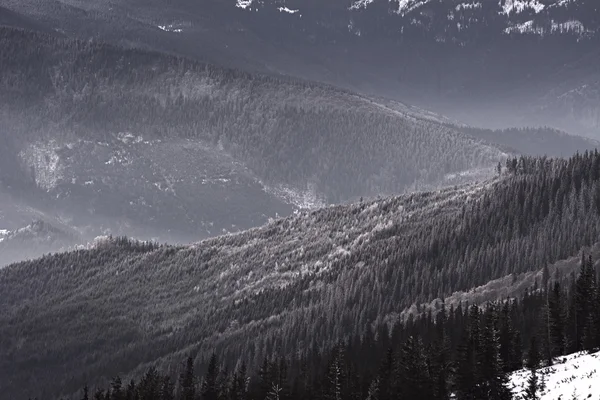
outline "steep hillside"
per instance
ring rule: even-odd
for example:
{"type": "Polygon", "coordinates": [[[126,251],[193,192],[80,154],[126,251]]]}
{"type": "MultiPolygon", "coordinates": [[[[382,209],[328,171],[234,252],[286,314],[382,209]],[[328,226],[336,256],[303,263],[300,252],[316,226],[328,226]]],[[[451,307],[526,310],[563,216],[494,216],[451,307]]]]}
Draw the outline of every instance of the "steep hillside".
{"type": "Polygon", "coordinates": [[[509,163],[502,179],[484,184],[316,210],[272,222],[264,227],[180,247],[157,247],[120,240],[104,243],[93,249],[55,255],[0,270],[0,307],[4,310],[0,322],[0,372],[11,383],[6,392],[29,386],[28,396],[55,386],[67,391],[81,387],[84,374],[111,376],[157,360],[164,365],[181,362],[182,352],[196,351],[205,356],[216,349],[230,363],[242,354],[256,366],[270,349],[305,354],[315,348],[328,348],[339,339],[358,334],[371,322],[393,321],[404,308],[479,285],[507,275],[539,270],[546,264],[575,255],[583,246],[594,244],[600,232],[600,157],[597,153],[561,160],[523,158],[509,163]],[[70,371],[67,378],[59,371],[70,371]]]}

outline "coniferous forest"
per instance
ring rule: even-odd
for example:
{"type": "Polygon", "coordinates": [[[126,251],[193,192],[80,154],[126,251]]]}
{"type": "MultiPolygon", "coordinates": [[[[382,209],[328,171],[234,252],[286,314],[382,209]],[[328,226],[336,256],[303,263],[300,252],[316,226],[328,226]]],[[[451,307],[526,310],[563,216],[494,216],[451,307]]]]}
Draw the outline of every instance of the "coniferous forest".
{"type": "Polygon", "coordinates": [[[0,270],[0,296],[4,313],[0,315],[0,366],[11,379],[11,394],[25,386],[34,397],[50,392],[53,398],[74,393],[86,382],[96,386],[119,374],[126,380],[141,376],[152,365],[175,382],[182,362],[191,354],[200,382],[213,352],[219,362],[219,382],[226,382],[245,362],[250,378],[249,395],[260,398],[269,391],[255,392],[256,377],[273,369],[272,363],[285,365],[285,383],[299,398],[325,395],[331,368],[340,373],[336,385],[345,395],[366,396],[371,385],[381,393],[432,387],[430,379],[442,380],[437,389],[479,398],[469,390],[501,391],[506,373],[523,366],[533,336],[542,359],[598,347],[598,274],[588,255],[577,274],[553,263],[565,260],[597,242],[600,213],[600,152],[586,153],[567,160],[523,157],[499,166],[500,177],[485,184],[322,209],[275,221],[262,228],[179,247],[132,241],[124,238],[110,239],[90,249],[51,255],[0,270]],[[446,297],[507,276],[515,282],[534,271],[544,272],[527,293],[506,299],[489,292],[482,308],[463,302],[444,305],[446,297]],[[389,378],[375,380],[389,348],[394,384],[378,389],[389,378]],[[300,387],[312,394],[297,394],[300,387]],[[474,371],[461,377],[461,370],[474,371]],[[401,364],[410,355],[411,363],[401,364]]]}
{"type": "Polygon", "coordinates": [[[523,400],[538,399],[537,392],[541,390],[544,380],[534,373],[541,366],[561,362],[561,356],[578,351],[596,352],[600,349],[600,284],[591,257],[582,256],[580,271],[562,283],[544,276],[545,282],[536,282],[520,299],[507,299],[482,305],[461,304],[447,308],[443,303],[437,313],[427,312],[392,325],[378,326],[374,332],[368,328],[365,335],[340,342],[331,349],[301,357],[287,357],[275,352],[266,356],[257,369],[249,370],[246,360],[239,360],[233,368],[229,369],[215,352],[206,360],[190,355],[177,371],[160,371],[153,367],[137,380],[124,381],[121,377],[114,377],[106,387],[84,387],[77,396],[83,400],[241,400],[245,399],[290,400],[310,399],[337,400],[371,400],[406,399],[441,400],[450,398],[503,400],[514,399],[508,380],[509,373],[525,367],[534,372],[528,380],[528,390],[523,400]]]}

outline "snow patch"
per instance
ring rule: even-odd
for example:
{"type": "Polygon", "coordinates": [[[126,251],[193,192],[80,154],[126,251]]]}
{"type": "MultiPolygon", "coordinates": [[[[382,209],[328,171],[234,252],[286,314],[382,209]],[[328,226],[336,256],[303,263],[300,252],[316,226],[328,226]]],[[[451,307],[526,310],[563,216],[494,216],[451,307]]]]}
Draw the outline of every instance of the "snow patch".
{"type": "Polygon", "coordinates": [[[368,5],[372,3],[374,1],[372,0],[359,0],[355,2],[348,8],[351,10],[357,10],[362,8],[366,9],[368,5]]]}
{"type": "Polygon", "coordinates": [[[396,12],[397,14],[401,14],[403,15],[412,11],[428,3],[431,0],[398,0],[398,8],[396,12]]]}
{"type": "Polygon", "coordinates": [[[251,4],[252,4],[253,0],[237,0],[236,7],[244,9],[248,8],[251,4]]]}
{"type": "Polygon", "coordinates": [[[455,8],[456,11],[459,11],[467,9],[475,9],[480,8],[482,7],[482,3],[478,2],[474,3],[466,3],[458,4],[455,8]]]}
{"type": "Polygon", "coordinates": [[[264,191],[281,199],[289,204],[291,204],[301,209],[310,209],[321,208],[326,205],[324,201],[320,199],[315,188],[310,186],[305,190],[300,190],[287,185],[280,184],[274,187],[266,185],[259,181],[262,186],[264,191]]]}
{"type": "Polygon", "coordinates": [[[286,7],[280,7],[277,9],[281,12],[285,12],[290,14],[294,14],[300,11],[298,10],[293,10],[286,7]]]}
{"type": "Polygon", "coordinates": [[[117,139],[125,144],[129,144],[133,143],[135,144],[142,143],[144,140],[142,136],[137,136],[137,137],[131,133],[127,132],[119,132],[117,135],[117,139]]]}
{"type": "MultiPolygon", "coordinates": [[[[538,373],[545,382],[546,389],[539,393],[539,399],[544,400],[567,399],[575,398],[584,399],[597,399],[600,392],[600,353],[589,354],[584,351],[555,359],[554,365],[540,369],[538,373]]],[[[511,374],[509,384],[516,398],[520,399],[525,393],[528,378],[530,375],[529,371],[524,369],[511,374]]]]}
{"type": "Polygon", "coordinates": [[[552,21],[552,32],[565,33],[577,33],[582,34],[587,32],[586,28],[580,21],[576,20],[571,20],[561,23],[557,23],[554,21],[552,21]]]}
{"type": "Polygon", "coordinates": [[[172,24],[170,25],[158,25],[158,28],[164,31],[168,32],[179,33],[183,32],[183,29],[179,28],[175,28],[172,24]]]}
{"type": "Polygon", "coordinates": [[[513,12],[517,14],[521,13],[527,9],[533,9],[536,13],[540,13],[545,8],[544,4],[540,3],[539,0],[507,0],[502,7],[503,9],[502,13],[509,15],[513,12]]]}
{"type": "Polygon", "coordinates": [[[577,20],[570,20],[562,23],[558,23],[553,20],[552,19],[550,27],[538,26],[534,25],[533,19],[525,22],[517,24],[508,27],[503,31],[507,34],[516,33],[522,34],[527,33],[542,35],[549,33],[569,33],[584,34],[588,32],[582,23],[577,20]]]}
{"type": "Polygon", "coordinates": [[[534,28],[533,23],[534,25],[534,20],[530,20],[523,23],[518,24],[508,27],[505,29],[505,33],[509,34],[512,33],[533,33],[535,29],[534,28]]]}

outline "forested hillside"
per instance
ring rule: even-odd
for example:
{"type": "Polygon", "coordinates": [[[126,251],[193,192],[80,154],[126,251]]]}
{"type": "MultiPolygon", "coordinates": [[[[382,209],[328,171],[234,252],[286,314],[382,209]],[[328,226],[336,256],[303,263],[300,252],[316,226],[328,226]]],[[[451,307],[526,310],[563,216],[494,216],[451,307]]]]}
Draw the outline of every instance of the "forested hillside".
{"type": "Polygon", "coordinates": [[[600,228],[600,154],[594,151],[568,159],[522,158],[509,160],[502,170],[502,177],[488,183],[317,210],[273,222],[261,228],[209,240],[190,246],[175,247],[141,244],[114,239],[89,250],[60,254],[4,268],[0,273],[0,370],[8,379],[7,393],[15,393],[26,385],[30,396],[58,387],[67,392],[79,388],[88,376],[115,376],[158,361],[164,367],[178,364],[186,353],[194,352],[201,360],[216,351],[231,367],[242,356],[252,368],[275,350],[284,354],[306,355],[334,346],[338,341],[365,333],[366,327],[396,320],[403,309],[511,274],[542,269],[547,264],[577,254],[582,247],[596,243],[600,228]]]}
{"type": "Polygon", "coordinates": [[[215,352],[208,358],[200,358],[192,351],[186,362],[161,371],[153,366],[137,381],[113,377],[109,382],[90,377],[97,385],[83,387],[76,398],[114,400],[241,400],[248,399],[287,400],[306,399],[383,400],[401,398],[430,400],[469,399],[510,400],[557,399],[567,397],[574,399],[594,398],[598,394],[597,371],[600,343],[600,284],[592,258],[583,254],[577,274],[538,281],[520,297],[483,305],[460,303],[456,307],[438,303],[436,313],[428,311],[395,323],[364,327],[364,334],[349,337],[329,349],[317,350],[307,354],[285,356],[276,348],[270,350],[259,364],[249,369],[249,360],[239,359],[233,369],[215,352]],[[577,360],[586,360],[585,366],[577,360]]]}
{"type": "Polygon", "coordinates": [[[382,193],[397,193],[408,187],[441,180],[447,173],[489,166],[503,157],[501,152],[453,129],[428,121],[410,119],[360,96],[318,84],[249,74],[239,71],[222,69],[182,59],[136,50],[125,50],[91,42],[67,41],[44,35],[2,28],[0,34],[2,48],[1,105],[3,114],[23,117],[10,127],[11,134],[32,138],[92,138],[101,141],[112,133],[128,132],[150,138],[193,138],[222,146],[266,182],[286,184],[302,188],[311,183],[332,202],[382,193]]]}

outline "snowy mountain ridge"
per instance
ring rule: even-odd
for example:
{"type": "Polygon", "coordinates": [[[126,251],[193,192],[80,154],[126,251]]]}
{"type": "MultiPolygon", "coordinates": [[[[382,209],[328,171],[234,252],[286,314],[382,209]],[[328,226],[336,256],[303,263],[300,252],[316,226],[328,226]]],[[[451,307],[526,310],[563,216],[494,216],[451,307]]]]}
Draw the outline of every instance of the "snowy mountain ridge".
{"type": "MultiPolygon", "coordinates": [[[[349,5],[340,3],[328,5],[327,9],[322,10],[313,4],[309,6],[296,0],[272,1],[236,0],[236,7],[254,13],[261,11],[269,13],[273,10],[295,10],[291,15],[296,18],[300,18],[304,15],[314,19],[321,19],[324,14],[339,7],[334,18],[348,19],[348,32],[362,37],[366,27],[356,26],[357,19],[364,23],[363,15],[373,12],[379,17],[384,18],[381,11],[385,8],[393,26],[389,27],[391,31],[405,35],[414,29],[431,32],[437,41],[462,41],[455,34],[466,29],[489,29],[500,35],[529,34],[539,35],[558,34],[573,34],[579,36],[595,36],[598,31],[598,20],[593,16],[599,13],[598,5],[586,0],[517,0],[483,1],[446,0],[442,1],[424,0],[392,0],[385,3],[381,0],[355,0],[349,5]]],[[[331,26],[342,25],[331,21],[318,25],[331,26]]]]}
{"type": "MultiPolygon", "coordinates": [[[[593,399],[600,399],[600,351],[590,355],[586,352],[580,352],[566,356],[557,358],[554,365],[542,368],[538,371],[541,380],[545,381],[545,386],[538,394],[540,400],[593,399]]],[[[510,378],[510,384],[513,392],[517,399],[523,399],[527,383],[528,378],[530,374],[529,370],[523,369],[512,374],[510,378]]]]}

